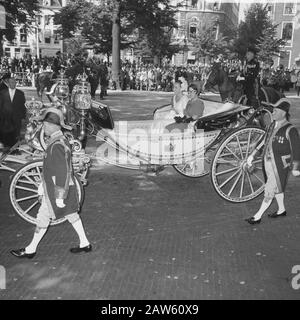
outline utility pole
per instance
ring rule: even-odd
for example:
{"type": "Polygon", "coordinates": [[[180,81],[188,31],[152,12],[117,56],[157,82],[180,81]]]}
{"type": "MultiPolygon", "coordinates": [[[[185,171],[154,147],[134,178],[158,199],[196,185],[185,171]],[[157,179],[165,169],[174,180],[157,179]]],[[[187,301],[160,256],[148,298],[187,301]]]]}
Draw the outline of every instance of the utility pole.
{"type": "Polygon", "coordinates": [[[39,43],[39,32],[38,19],[38,15],[36,18],[36,22],[35,20],[36,24],[35,26],[36,32],[36,55],[39,60],[40,56],[39,43]]]}

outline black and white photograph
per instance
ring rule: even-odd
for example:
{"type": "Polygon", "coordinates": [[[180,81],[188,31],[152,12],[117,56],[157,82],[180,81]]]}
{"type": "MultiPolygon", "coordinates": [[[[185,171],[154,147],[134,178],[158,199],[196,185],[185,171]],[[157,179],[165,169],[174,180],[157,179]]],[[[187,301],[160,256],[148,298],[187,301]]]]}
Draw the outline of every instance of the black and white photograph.
{"type": "Polygon", "coordinates": [[[200,316],[203,300],[300,300],[300,0],[4,0],[0,1],[0,300],[73,300],[96,301],[97,317],[161,318],[165,315],[200,316]]]}

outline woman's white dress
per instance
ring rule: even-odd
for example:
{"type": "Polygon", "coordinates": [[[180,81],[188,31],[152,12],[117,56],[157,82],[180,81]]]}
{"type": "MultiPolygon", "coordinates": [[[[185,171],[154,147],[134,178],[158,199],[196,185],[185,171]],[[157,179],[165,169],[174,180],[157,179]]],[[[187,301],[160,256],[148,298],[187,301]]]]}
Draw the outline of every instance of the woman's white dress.
{"type": "Polygon", "coordinates": [[[188,97],[184,94],[177,102],[175,96],[172,99],[172,105],[169,106],[157,111],[154,116],[154,120],[172,120],[173,123],[174,121],[174,117],[177,116],[183,117],[186,106],[188,101],[188,97]]]}
{"type": "Polygon", "coordinates": [[[153,123],[151,127],[151,130],[152,134],[160,134],[164,132],[166,126],[172,123],[174,123],[174,117],[178,116],[179,117],[183,117],[184,115],[184,111],[189,100],[187,96],[183,95],[177,102],[175,96],[172,99],[172,105],[168,106],[156,111],[154,117],[153,123]]]}

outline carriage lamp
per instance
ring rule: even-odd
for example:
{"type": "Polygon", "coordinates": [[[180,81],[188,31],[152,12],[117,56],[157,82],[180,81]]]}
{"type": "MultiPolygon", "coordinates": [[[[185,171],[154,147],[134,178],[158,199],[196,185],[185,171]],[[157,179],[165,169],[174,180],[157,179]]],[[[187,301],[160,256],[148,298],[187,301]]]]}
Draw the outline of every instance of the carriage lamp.
{"type": "Polygon", "coordinates": [[[68,80],[65,75],[65,73],[62,69],[60,72],[60,74],[57,80],[57,86],[55,90],[55,94],[59,99],[64,101],[68,99],[69,95],[69,91],[68,80]]]}
{"type": "Polygon", "coordinates": [[[43,105],[41,101],[38,101],[33,98],[31,100],[26,102],[25,105],[27,111],[28,117],[28,123],[26,127],[25,136],[24,136],[26,143],[30,146],[34,148],[32,149],[42,150],[36,136],[38,131],[40,130],[42,125],[38,123],[35,119],[40,116],[43,108],[43,105]]]}
{"type": "Polygon", "coordinates": [[[25,105],[27,111],[28,119],[28,123],[26,127],[25,138],[26,141],[28,142],[33,139],[36,133],[37,129],[37,125],[34,120],[35,119],[39,116],[40,116],[43,106],[42,102],[40,101],[35,100],[35,98],[30,99],[32,100],[26,102],[25,105]]]}
{"type": "Polygon", "coordinates": [[[89,83],[87,81],[87,77],[86,73],[82,73],[84,74],[79,78],[79,84],[75,86],[75,90],[73,98],[75,110],[76,109],[79,111],[80,115],[80,131],[78,139],[81,141],[85,140],[86,134],[86,117],[91,107],[91,102],[92,102],[89,83]]]}

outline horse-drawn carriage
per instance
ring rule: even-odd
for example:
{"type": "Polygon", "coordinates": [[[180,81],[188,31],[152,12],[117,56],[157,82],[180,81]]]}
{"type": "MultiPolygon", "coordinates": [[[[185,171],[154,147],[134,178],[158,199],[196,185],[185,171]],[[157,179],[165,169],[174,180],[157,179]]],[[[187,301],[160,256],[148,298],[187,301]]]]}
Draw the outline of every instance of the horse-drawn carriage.
{"type": "MultiPolygon", "coordinates": [[[[264,186],[262,167],[262,159],[258,158],[250,168],[247,165],[247,158],[253,150],[257,141],[264,135],[265,129],[257,125],[262,114],[269,114],[268,108],[261,106],[257,111],[248,106],[233,104],[225,106],[220,103],[215,110],[206,114],[188,125],[188,130],[167,132],[161,129],[161,120],[129,121],[114,121],[108,106],[92,100],[88,112],[81,113],[72,106],[56,98],[52,99],[58,107],[67,109],[78,120],[72,122],[76,134],[76,128],[81,127],[89,134],[95,137],[99,144],[94,154],[86,154],[81,142],[71,134],[67,136],[73,147],[73,165],[76,173],[78,173],[77,186],[82,199],[83,186],[87,181],[87,172],[93,158],[125,168],[159,172],[168,166],[173,166],[175,170],[187,177],[198,178],[209,174],[213,186],[217,193],[227,201],[236,202],[243,202],[251,200],[262,193],[264,186]]],[[[9,195],[13,207],[20,216],[29,222],[34,223],[39,204],[38,186],[41,180],[42,168],[42,157],[47,143],[41,123],[35,119],[36,113],[41,112],[42,104],[36,101],[32,101],[27,104],[33,117],[30,121],[27,132],[26,141],[28,157],[20,160],[21,167],[15,168],[8,164],[15,161],[11,156],[3,156],[0,160],[0,169],[9,170],[14,172],[10,185],[9,195]]],[[[64,219],[52,221],[52,224],[62,223],[64,219]]]]}

